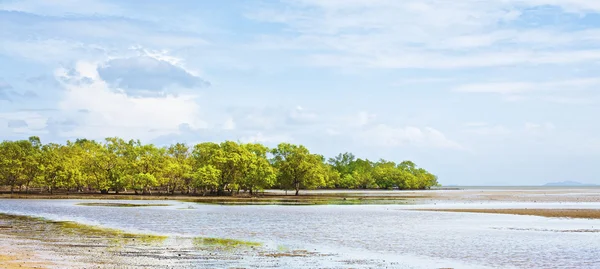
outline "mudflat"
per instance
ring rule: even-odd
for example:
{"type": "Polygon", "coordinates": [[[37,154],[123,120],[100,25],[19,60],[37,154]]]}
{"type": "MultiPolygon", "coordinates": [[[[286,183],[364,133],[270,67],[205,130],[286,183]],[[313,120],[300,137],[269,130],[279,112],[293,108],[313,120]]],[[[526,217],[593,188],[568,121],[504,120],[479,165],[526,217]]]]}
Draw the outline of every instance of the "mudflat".
{"type": "Polygon", "coordinates": [[[474,213],[506,214],[519,215],[527,215],[548,217],[569,218],[597,219],[600,219],[600,209],[416,209],[419,210],[426,211],[449,212],[474,213]]]}
{"type": "Polygon", "coordinates": [[[303,191],[300,196],[287,195],[282,191],[266,191],[258,197],[241,196],[211,197],[177,195],[85,194],[1,194],[0,198],[13,198],[0,203],[0,210],[10,213],[0,215],[0,268],[163,268],[167,266],[178,268],[244,268],[265,267],[288,268],[383,268],[406,263],[434,265],[426,268],[452,267],[459,268],[463,265],[501,267],[558,268],[600,262],[588,249],[598,249],[597,238],[600,234],[597,223],[600,218],[600,188],[474,188],[454,190],[400,191],[364,190],[325,190],[303,191]],[[60,209],[60,220],[78,220],[72,215],[83,215],[92,221],[101,219],[89,212],[118,215],[110,220],[118,227],[148,230],[147,235],[68,221],[57,221],[32,217],[9,215],[14,212],[31,216],[43,216],[47,209],[60,209]],[[311,248],[322,241],[337,246],[351,247],[372,255],[354,259],[336,248],[311,248]],[[419,254],[430,257],[424,260],[410,261],[409,257],[387,260],[394,256],[409,252],[419,248],[419,254]],[[474,254],[473,247],[492,249],[503,254],[491,259],[484,253],[474,254]],[[547,223],[543,219],[531,224],[530,219],[519,215],[529,215],[555,218],[547,223]],[[193,227],[188,235],[160,235],[193,227]],[[503,243],[507,240],[524,247],[518,252],[503,243]],[[288,207],[246,207],[237,205],[284,205],[288,207]],[[565,251],[579,248],[580,257],[573,257],[565,251]],[[543,250],[543,244],[561,245],[551,251],[543,250]],[[480,241],[481,236],[493,236],[502,240],[480,241]],[[89,201],[54,201],[37,199],[80,199],[89,201]],[[265,242],[282,240],[286,244],[269,246],[265,242]],[[483,216],[471,213],[494,214],[509,214],[514,216],[483,216]],[[423,232],[422,220],[426,220],[431,229],[423,232]],[[389,233],[405,240],[388,241],[389,233]],[[380,251],[395,253],[389,257],[380,257],[380,251]],[[384,234],[373,228],[386,227],[384,234]],[[291,231],[280,227],[295,227],[298,231],[291,231]],[[301,242],[288,248],[287,242],[301,242]],[[449,215],[442,212],[455,212],[461,215],[449,215]],[[479,227],[465,233],[467,227],[479,227]],[[410,240],[416,235],[420,235],[420,240],[410,240]],[[172,220],[166,225],[161,218],[172,220]],[[240,241],[233,238],[253,240],[257,241],[240,241]],[[153,217],[160,212],[161,219],[153,217]],[[513,259],[520,256],[519,264],[513,259]],[[582,245],[579,240],[589,240],[582,245]]]}

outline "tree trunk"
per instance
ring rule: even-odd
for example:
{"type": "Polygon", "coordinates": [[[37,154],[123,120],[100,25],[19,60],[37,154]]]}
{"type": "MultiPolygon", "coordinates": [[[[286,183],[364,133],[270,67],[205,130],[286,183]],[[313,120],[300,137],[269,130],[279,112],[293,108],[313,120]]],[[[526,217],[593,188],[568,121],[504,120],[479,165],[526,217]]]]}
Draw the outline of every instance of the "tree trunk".
{"type": "Polygon", "coordinates": [[[299,194],[300,185],[299,182],[295,184],[295,188],[296,190],[295,195],[298,196],[299,194]]]}

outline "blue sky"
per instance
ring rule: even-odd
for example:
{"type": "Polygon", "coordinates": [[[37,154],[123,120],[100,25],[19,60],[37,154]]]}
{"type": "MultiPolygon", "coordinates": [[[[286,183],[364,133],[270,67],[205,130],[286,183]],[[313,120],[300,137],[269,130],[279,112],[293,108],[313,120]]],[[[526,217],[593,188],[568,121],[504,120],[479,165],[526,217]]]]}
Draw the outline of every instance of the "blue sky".
{"type": "Polygon", "coordinates": [[[0,138],[22,139],[32,135],[40,136],[44,142],[61,142],[81,137],[93,139],[115,136],[163,145],[171,143],[233,140],[264,143],[271,146],[283,141],[307,145],[314,152],[330,156],[347,150],[360,157],[399,161],[410,159],[438,175],[443,184],[482,185],[538,185],[546,182],[570,180],[600,184],[600,120],[600,1],[590,0],[405,0],[157,1],[42,0],[0,1],[0,138]]]}

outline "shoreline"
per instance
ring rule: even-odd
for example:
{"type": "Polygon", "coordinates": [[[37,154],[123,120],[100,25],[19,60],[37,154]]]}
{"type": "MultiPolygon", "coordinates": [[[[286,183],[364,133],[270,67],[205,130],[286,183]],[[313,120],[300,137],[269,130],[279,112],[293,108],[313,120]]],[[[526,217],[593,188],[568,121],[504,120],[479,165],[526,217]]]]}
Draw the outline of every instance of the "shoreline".
{"type": "Polygon", "coordinates": [[[537,203],[560,202],[572,202],[576,203],[589,202],[600,202],[600,188],[553,188],[542,189],[499,189],[427,190],[304,190],[297,196],[290,192],[286,196],[285,191],[277,190],[268,190],[258,195],[251,196],[247,193],[241,193],[237,195],[225,196],[207,196],[176,194],[137,195],[133,193],[108,194],[92,193],[62,193],[52,194],[0,193],[0,199],[48,199],[113,200],[168,200],[225,204],[281,203],[316,204],[348,204],[406,202],[428,203],[437,202],[528,202],[537,203]]]}

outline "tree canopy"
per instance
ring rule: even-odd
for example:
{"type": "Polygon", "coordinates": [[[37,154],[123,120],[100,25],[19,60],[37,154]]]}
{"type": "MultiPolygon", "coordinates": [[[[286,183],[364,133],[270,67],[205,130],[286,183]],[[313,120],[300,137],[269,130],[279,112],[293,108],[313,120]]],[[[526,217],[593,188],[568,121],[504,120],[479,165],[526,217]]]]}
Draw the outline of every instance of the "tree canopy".
{"type": "Polygon", "coordinates": [[[258,191],[273,188],[295,191],[296,196],[301,190],[322,188],[357,189],[427,189],[438,184],[436,176],[408,161],[397,163],[385,160],[374,162],[367,159],[356,158],[352,153],[342,153],[326,160],[322,155],[311,153],[305,146],[283,143],[272,149],[257,143],[242,143],[227,141],[220,143],[206,142],[190,146],[181,143],[160,147],[135,140],[126,141],[118,137],[107,138],[103,141],[80,139],[62,144],[42,144],[38,137],[31,137],[26,140],[0,142],[0,186],[9,192],[21,191],[28,192],[32,191],[53,193],[57,191],[68,192],[92,192],[109,193],[131,192],[138,194],[167,193],[171,194],[220,195],[247,192],[252,195],[258,191]]]}

